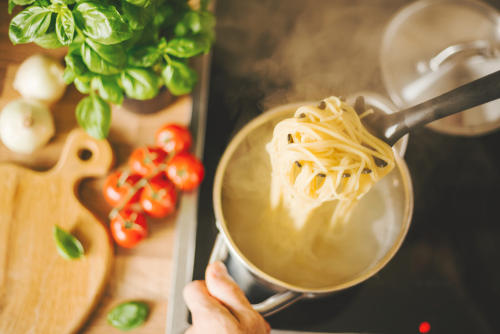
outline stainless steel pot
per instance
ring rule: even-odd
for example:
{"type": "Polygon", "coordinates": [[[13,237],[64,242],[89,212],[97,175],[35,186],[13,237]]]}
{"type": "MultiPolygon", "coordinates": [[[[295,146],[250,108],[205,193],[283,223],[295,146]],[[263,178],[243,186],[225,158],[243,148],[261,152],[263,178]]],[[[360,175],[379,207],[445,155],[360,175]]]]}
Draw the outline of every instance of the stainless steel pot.
{"type": "MultiPolygon", "coordinates": [[[[307,288],[288,283],[266,273],[251,262],[240,250],[231,235],[228,226],[231,222],[226,221],[223,210],[222,195],[227,166],[236,151],[249,144],[244,141],[255,131],[261,127],[266,126],[272,129],[270,125],[286,117],[290,117],[297,107],[307,103],[298,103],[277,107],[264,113],[250,122],[233,138],[223,155],[216,171],[213,193],[214,208],[219,234],[211,254],[210,263],[219,260],[224,261],[230,253],[233,264],[230,272],[243,289],[254,284],[260,285],[274,292],[272,296],[252,306],[258,311],[265,316],[272,314],[303,298],[314,298],[328,295],[353,286],[373,276],[386,265],[395,254],[401,245],[410,225],[413,207],[413,193],[411,180],[406,164],[401,157],[404,153],[408,138],[404,137],[394,146],[397,166],[386,178],[393,177],[393,183],[399,187],[400,204],[393,209],[399,223],[398,230],[383,254],[374,263],[354,277],[343,282],[320,288],[307,288]]],[[[388,113],[394,112],[395,108],[391,103],[379,96],[368,93],[362,93],[365,97],[367,104],[374,106],[388,113]]]]}

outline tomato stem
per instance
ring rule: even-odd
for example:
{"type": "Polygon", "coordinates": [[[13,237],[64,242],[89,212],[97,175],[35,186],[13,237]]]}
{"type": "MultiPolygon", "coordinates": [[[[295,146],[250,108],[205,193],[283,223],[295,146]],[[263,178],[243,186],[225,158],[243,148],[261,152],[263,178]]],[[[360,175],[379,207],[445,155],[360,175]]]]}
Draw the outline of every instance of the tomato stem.
{"type": "MultiPolygon", "coordinates": [[[[165,162],[160,164],[154,169],[150,176],[146,177],[141,177],[134,185],[131,190],[127,195],[125,199],[116,207],[112,209],[108,216],[111,219],[115,218],[118,214],[126,205],[139,190],[145,186],[148,185],[150,180],[157,175],[163,170],[165,169],[169,161],[173,158],[174,154],[169,154],[165,162]]],[[[130,175],[130,171],[126,168],[123,174],[130,175]]]]}

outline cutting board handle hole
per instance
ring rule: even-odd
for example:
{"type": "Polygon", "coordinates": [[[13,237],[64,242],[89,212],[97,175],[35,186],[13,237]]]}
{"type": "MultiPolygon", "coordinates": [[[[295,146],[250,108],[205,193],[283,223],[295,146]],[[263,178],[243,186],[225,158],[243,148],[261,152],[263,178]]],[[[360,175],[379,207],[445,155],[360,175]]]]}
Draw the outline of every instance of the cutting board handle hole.
{"type": "Polygon", "coordinates": [[[94,153],[90,150],[86,148],[83,148],[78,150],[77,154],[80,160],[84,161],[88,161],[92,158],[93,154],[94,153]]]}

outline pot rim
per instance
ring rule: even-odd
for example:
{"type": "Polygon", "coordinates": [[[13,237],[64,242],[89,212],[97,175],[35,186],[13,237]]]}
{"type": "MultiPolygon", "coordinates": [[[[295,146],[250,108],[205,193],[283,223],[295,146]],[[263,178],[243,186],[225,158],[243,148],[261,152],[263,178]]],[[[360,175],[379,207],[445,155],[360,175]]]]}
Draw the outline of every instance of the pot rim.
{"type": "Polygon", "coordinates": [[[355,278],[343,283],[332,286],[321,288],[310,288],[302,287],[285,282],[266,273],[253,264],[240,250],[236,245],[230,234],[224,218],[222,207],[222,185],[226,168],[228,163],[234,152],[242,141],[252,130],[279,115],[288,113],[300,106],[317,103],[309,101],[308,102],[292,103],[272,108],[252,120],[243,127],[231,140],[220,160],[216,170],[213,189],[213,203],[217,226],[228,246],[231,253],[253,274],[279,288],[306,294],[326,294],[345,289],[361,283],[374,275],[384,267],[393,257],[397,253],[405,238],[409,228],[413,211],[413,189],[410,175],[406,164],[402,158],[395,152],[396,163],[401,175],[405,194],[404,207],[404,213],[405,221],[403,222],[401,230],[394,243],[382,258],[379,259],[375,265],[355,278]]]}

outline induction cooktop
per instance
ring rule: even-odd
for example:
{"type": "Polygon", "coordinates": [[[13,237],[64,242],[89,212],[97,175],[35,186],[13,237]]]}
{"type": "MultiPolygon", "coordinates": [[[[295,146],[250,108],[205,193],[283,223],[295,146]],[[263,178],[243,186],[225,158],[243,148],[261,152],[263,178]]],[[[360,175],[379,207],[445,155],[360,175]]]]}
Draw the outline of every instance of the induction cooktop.
{"type": "MultiPolygon", "coordinates": [[[[500,132],[473,138],[446,136],[423,127],[411,133],[405,157],[412,177],[415,198],[413,219],[405,241],[395,257],[376,275],[356,287],[320,299],[305,299],[267,318],[275,333],[500,333],[500,194],[500,132]]],[[[348,22],[352,34],[377,40],[385,22],[405,1],[400,0],[363,2],[359,1],[314,1],[317,8],[311,8],[311,2],[290,1],[282,13],[287,18],[273,19],[282,2],[257,0],[251,2],[236,0],[217,0],[218,41],[213,54],[210,77],[205,73],[205,84],[211,86],[207,96],[200,87],[194,95],[193,126],[201,130],[197,148],[200,154],[204,146],[203,160],[206,167],[206,178],[197,194],[183,199],[182,205],[196,208],[180,214],[177,232],[176,259],[169,309],[167,333],[180,334],[190,325],[189,313],[182,300],[182,287],[192,279],[202,279],[217,233],[212,203],[213,176],[219,160],[230,139],[243,125],[271,106],[292,102],[322,98],[328,92],[339,95],[361,90],[370,90],[385,94],[380,85],[380,74],[371,42],[366,45],[346,42],[341,31],[333,25],[329,35],[343,50],[344,56],[351,59],[351,65],[364,73],[354,78],[341,72],[344,60],[324,59],[321,68],[310,69],[323,79],[322,72],[325,68],[340,77],[327,82],[316,91],[299,91],[293,77],[277,77],[284,69],[271,69],[279,59],[288,55],[288,48],[306,44],[313,28],[301,26],[303,20],[317,14],[323,20],[327,12],[339,19],[338,12],[353,17],[371,14],[367,19],[373,25],[353,28],[348,22]],[[263,21],[276,33],[266,33],[263,21]],[[257,16],[254,22],[248,18],[257,16]],[[242,64],[249,67],[241,70],[242,64]]],[[[266,291],[251,291],[246,293],[253,303],[266,297],[266,291]]],[[[293,62],[284,60],[280,66],[298,66],[293,62]]],[[[318,84],[315,75],[310,81],[318,84]]],[[[316,28],[323,32],[325,26],[316,28]]]]}

